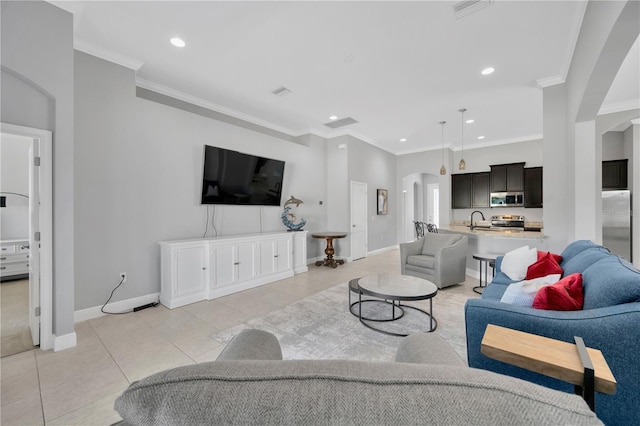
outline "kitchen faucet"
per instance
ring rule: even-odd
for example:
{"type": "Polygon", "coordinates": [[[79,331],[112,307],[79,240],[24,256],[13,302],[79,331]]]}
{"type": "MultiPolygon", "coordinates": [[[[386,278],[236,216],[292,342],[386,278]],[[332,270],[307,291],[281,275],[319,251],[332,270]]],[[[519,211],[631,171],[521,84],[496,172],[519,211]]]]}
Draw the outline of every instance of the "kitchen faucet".
{"type": "Polygon", "coordinates": [[[474,226],[473,217],[475,213],[479,213],[480,214],[483,221],[485,220],[485,218],[482,212],[477,210],[471,213],[470,222],[470,228],[471,232],[474,228],[474,226]]]}

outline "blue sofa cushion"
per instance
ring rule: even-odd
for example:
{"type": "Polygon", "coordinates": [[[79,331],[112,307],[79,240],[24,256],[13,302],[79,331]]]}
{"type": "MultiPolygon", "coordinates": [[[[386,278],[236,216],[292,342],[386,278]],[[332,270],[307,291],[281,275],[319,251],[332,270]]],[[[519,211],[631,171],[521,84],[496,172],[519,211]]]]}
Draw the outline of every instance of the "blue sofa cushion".
{"type": "Polygon", "coordinates": [[[504,293],[509,285],[507,284],[502,284],[491,282],[492,283],[483,290],[481,298],[483,299],[487,299],[500,301],[504,293]]]}
{"type": "Polygon", "coordinates": [[[598,261],[584,270],[583,274],[584,310],[606,307],[627,303],[640,301],[640,272],[633,266],[625,260],[615,255],[610,255],[606,258],[598,261]]]}
{"type": "MultiPolygon", "coordinates": [[[[562,258],[560,265],[564,269],[566,263],[579,253],[589,248],[600,247],[600,246],[589,240],[577,240],[567,246],[561,254],[562,258]]],[[[576,272],[582,272],[581,270],[576,272]]]]}
{"type": "Polygon", "coordinates": [[[586,249],[573,256],[567,262],[563,261],[563,278],[574,273],[581,273],[587,269],[588,267],[605,258],[611,256],[609,250],[601,246],[594,245],[594,246],[586,249]]]}

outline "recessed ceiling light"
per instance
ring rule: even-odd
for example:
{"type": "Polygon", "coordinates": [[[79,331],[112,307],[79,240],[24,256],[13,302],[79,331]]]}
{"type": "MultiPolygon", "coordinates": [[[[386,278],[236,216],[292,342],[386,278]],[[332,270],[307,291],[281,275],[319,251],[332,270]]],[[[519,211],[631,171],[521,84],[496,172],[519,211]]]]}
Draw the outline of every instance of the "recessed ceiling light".
{"type": "Polygon", "coordinates": [[[328,118],[331,120],[337,120],[338,117],[336,115],[332,115],[328,118]]]}
{"type": "Polygon", "coordinates": [[[175,37],[170,39],[171,44],[177,47],[185,47],[186,45],[186,43],[181,38],[175,37]]]}
{"type": "Polygon", "coordinates": [[[465,121],[465,123],[470,124],[474,123],[474,119],[469,119],[465,121]]]}
{"type": "Polygon", "coordinates": [[[482,75],[487,75],[492,74],[495,70],[496,69],[492,67],[488,67],[484,69],[481,72],[482,75]]]}
{"type": "Polygon", "coordinates": [[[480,140],[485,139],[485,136],[478,136],[477,139],[480,140]]]}
{"type": "Polygon", "coordinates": [[[405,142],[408,140],[406,138],[402,138],[401,137],[400,142],[405,142]]]}

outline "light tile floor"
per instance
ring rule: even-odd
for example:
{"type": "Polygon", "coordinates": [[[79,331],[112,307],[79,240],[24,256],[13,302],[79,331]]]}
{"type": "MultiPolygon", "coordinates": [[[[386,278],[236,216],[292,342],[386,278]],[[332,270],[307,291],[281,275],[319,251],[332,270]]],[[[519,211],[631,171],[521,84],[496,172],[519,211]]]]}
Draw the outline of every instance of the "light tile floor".
{"type": "Polygon", "coordinates": [[[123,315],[109,315],[76,324],[77,346],[60,352],[32,350],[1,359],[1,425],[105,425],[121,420],[113,408],[114,401],[130,383],[162,370],[178,366],[215,360],[223,346],[209,336],[213,334],[263,315],[311,295],[359,276],[374,273],[400,273],[398,249],[339,266],[335,269],[309,265],[309,272],[260,287],[213,300],[200,302],[171,310],[161,306],[123,315]]]}
{"type": "Polygon", "coordinates": [[[33,349],[31,334],[29,327],[29,279],[5,281],[0,284],[0,356],[4,357],[7,356],[33,349]]]}

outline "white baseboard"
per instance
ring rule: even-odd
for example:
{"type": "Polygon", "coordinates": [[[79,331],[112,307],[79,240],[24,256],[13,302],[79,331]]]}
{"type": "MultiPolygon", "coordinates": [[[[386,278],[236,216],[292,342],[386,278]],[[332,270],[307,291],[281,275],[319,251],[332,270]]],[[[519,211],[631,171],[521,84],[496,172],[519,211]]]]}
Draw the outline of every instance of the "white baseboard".
{"type": "Polygon", "coordinates": [[[77,337],[75,332],[70,333],[60,336],[54,336],[53,351],[56,352],[74,347],[76,346],[77,342],[77,337]]]}
{"type": "MultiPolygon", "coordinates": [[[[466,275],[474,278],[479,279],[480,277],[479,271],[468,268],[466,268],[466,275]]],[[[491,276],[488,276],[490,282],[491,279],[491,276]]]]}
{"type": "MultiPolygon", "coordinates": [[[[125,312],[132,311],[133,308],[151,303],[158,302],[160,294],[159,292],[111,303],[105,306],[105,310],[109,312],[125,312]]],[[[81,310],[74,312],[74,322],[79,322],[104,316],[105,314],[101,312],[101,305],[81,310]]]]}
{"type": "MultiPolygon", "coordinates": [[[[394,245],[375,250],[367,252],[367,256],[380,254],[385,252],[394,250],[399,249],[399,244],[394,245]]],[[[321,255],[313,258],[308,258],[307,261],[309,265],[313,264],[317,261],[322,261],[325,259],[325,255],[321,255]]],[[[341,259],[348,263],[355,261],[351,256],[347,257],[340,256],[336,256],[335,259],[341,259]]]]}
{"type": "Polygon", "coordinates": [[[397,244],[390,246],[375,250],[368,252],[368,255],[375,255],[383,253],[390,251],[399,249],[399,245],[397,244]]]}

